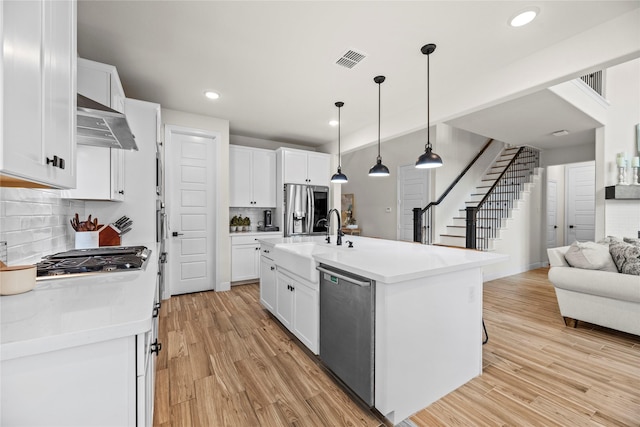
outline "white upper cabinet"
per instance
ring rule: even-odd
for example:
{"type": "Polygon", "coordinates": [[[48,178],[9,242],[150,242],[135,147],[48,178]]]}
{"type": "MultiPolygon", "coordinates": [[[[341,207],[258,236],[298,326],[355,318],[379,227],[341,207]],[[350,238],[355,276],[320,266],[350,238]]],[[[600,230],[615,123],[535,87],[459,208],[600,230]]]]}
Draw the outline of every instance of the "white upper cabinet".
{"type": "Polygon", "coordinates": [[[283,180],[283,184],[289,183],[328,186],[330,178],[330,155],[326,154],[301,150],[287,149],[279,149],[279,157],[281,164],[283,180]]]}
{"type": "Polygon", "coordinates": [[[229,149],[230,167],[230,207],[276,207],[276,155],[274,151],[231,145],[229,149]]]}
{"type": "MultiPolygon", "coordinates": [[[[123,201],[125,197],[125,164],[126,150],[84,145],[79,144],[77,148],[77,188],[63,193],[64,198],[92,200],[100,200],[123,201]]],[[[78,57],[78,73],[77,89],[80,94],[120,112],[124,112],[124,103],[125,95],[116,68],[113,66],[84,59],[78,57]]]]}
{"type": "Polygon", "coordinates": [[[0,37],[2,41],[2,93],[0,108],[2,135],[0,147],[0,181],[2,186],[72,188],[76,186],[76,149],[75,138],[76,116],[76,1],[43,1],[13,1],[0,3],[0,37]]]}

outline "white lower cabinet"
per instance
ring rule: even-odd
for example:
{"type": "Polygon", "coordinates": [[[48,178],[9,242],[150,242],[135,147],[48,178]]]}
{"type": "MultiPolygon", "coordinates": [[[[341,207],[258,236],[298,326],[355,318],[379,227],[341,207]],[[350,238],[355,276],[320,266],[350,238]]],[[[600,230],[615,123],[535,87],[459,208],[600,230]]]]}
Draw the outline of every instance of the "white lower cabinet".
{"type": "Polygon", "coordinates": [[[2,414],[1,425],[47,426],[57,425],[72,426],[94,426],[101,425],[136,426],[136,335],[118,339],[3,361],[1,366],[2,372],[2,414]]]}
{"type": "Polygon", "coordinates": [[[276,267],[276,289],[277,291],[275,313],[272,312],[280,321],[289,330],[307,347],[315,354],[318,354],[319,342],[319,294],[318,287],[301,279],[293,278],[293,275],[288,275],[287,271],[276,267]]]}
{"type": "Polygon", "coordinates": [[[256,279],[259,277],[260,267],[260,245],[255,237],[250,236],[231,236],[231,282],[256,279]]]}
{"type": "Polygon", "coordinates": [[[261,270],[260,263],[261,255],[260,244],[257,239],[260,237],[270,237],[281,236],[280,232],[259,232],[261,233],[243,234],[231,234],[231,281],[234,282],[250,280],[254,280],[261,277],[261,270]]]}
{"type": "Polygon", "coordinates": [[[273,313],[277,304],[277,290],[276,285],[277,281],[276,276],[276,267],[274,261],[266,256],[262,255],[260,263],[260,300],[263,306],[273,313]]]}

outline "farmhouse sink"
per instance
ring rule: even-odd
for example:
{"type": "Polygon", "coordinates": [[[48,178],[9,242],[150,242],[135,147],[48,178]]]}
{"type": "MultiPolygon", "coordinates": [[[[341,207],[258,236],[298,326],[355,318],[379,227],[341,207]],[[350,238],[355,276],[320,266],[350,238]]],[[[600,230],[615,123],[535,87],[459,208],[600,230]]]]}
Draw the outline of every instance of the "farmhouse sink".
{"type": "Polygon", "coordinates": [[[316,262],[313,257],[313,255],[341,249],[334,244],[319,243],[313,242],[306,242],[302,243],[294,243],[278,244],[275,249],[278,251],[278,264],[287,270],[313,283],[318,283],[319,277],[316,267],[316,262]]]}

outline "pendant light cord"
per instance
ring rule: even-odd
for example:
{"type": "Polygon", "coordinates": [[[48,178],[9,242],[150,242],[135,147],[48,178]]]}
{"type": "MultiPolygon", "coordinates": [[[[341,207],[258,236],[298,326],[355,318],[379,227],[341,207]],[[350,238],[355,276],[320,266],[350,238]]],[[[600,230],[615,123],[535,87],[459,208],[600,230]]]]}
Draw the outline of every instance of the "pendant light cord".
{"type": "Polygon", "coordinates": [[[424,149],[431,147],[430,138],[430,83],[429,85],[430,79],[430,54],[427,54],[427,110],[427,119],[428,123],[427,130],[427,144],[424,149]]]}
{"type": "Polygon", "coordinates": [[[381,111],[381,83],[382,82],[378,83],[379,88],[378,117],[378,154],[377,159],[379,160],[381,159],[380,152],[380,131],[381,111]]]}
{"type": "Polygon", "coordinates": [[[341,143],[340,145],[341,118],[340,113],[341,107],[338,107],[338,135],[339,155],[339,160],[338,169],[341,169],[341,143]]]}

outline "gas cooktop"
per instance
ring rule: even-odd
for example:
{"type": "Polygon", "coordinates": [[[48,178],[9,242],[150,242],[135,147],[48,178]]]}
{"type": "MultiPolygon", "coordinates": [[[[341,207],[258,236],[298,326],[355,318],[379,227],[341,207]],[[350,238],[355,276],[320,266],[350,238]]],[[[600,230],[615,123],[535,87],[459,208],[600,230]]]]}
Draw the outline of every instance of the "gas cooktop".
{"type": "Polygon", "coordinates": [[[37,263],[37,273],[38,279],[42,279],[58,277],[66,277],[87,274],[102,273],[127,270],[137,270],[143,268],[151,251],[143,246],[132,246],[128,247],[107,247],[84,249],[77,249],[59,253],[45,257],[41,262],[37,263]]]}

